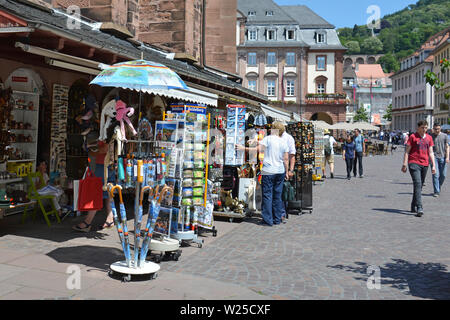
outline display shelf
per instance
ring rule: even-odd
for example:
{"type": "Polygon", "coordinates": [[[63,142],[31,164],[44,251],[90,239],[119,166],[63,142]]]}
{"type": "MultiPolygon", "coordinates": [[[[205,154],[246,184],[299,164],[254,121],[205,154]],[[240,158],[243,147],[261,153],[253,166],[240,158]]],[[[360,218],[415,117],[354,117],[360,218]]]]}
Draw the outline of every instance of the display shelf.
{"type": "Polygon", "coordinates": [[[36,160],[34,159],[19,159],[15,160],[6,160],[9,162],[32,162],[36,160]]]}
{"type": "Polygon", "coordinates": [[[13,179],[0,179],[0,185],[5,184],[13,183],[18,182],[24,181],[23,180],[23,178],[15,178],[13,179]]]}

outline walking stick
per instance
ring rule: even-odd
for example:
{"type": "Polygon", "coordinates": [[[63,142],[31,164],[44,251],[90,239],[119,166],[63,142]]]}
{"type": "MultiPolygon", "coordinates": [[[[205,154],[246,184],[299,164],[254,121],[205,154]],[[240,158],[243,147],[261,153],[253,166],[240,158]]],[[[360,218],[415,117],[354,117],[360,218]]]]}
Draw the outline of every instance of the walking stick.
{"type": "Polygon", "coordinates": [[[173,191],[172,187],[164,186],[159,193],[159,185],[155,189],[154,195],[151,201],[149,197],[149,210],[145,232],[146,232],[143,242],[140,254],[139,263],[139,268],[145,260],[148,252],[148,248],[157,219],[159,215],[161,201],[165,198],[166,194],[173,191]]]}
{"type": "Polygon", "coordinates": [[[130,268],[130,259],[131,261],[128,233],[127,220],[125,207],[123,201],[122,192],[122,188],[119,184],[110,189],[111,201],[111,205],[115,223],[117,222],[117,226],[119,234],[119,236],[122,235],[121,240],[123,237],[123,248],[127,265],[130,268]],[[119,191],[120,211],[122,226],[119,221],[116,208],[114,202],[114,192],[117,188],[119,191]],[[122,233],[122,227],[123,229],[123,236],[122,233]]]}
{"type": "Polygon", "coordinates": [[[136,226],[135,231],[135,240],[134,245],[135,243],[134,260],[136,265],[138,261],[138,260],[140,244],[141,234],[140,236],[141,230],[141,225],[143,213],[143,204],[142,204],[145,191],[149,189],[149,199],[152,195],[153,190],[150,186],[146,186],[142,188],[140,196],[139,204],[138,217],[136,226]]]}

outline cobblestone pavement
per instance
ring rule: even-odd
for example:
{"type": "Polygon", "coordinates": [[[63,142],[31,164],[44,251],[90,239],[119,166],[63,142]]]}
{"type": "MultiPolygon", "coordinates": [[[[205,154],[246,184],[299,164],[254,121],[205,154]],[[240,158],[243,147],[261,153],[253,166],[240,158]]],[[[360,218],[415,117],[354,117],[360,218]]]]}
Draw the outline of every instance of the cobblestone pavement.
{"type": "MultiPolygon", "coordinates": [[[[257,226],[258,216],[239,223],[216,221],[218,232],[217,238],[207,235],[202,249],[193,246],[184,249],[179,261],[162,261],[158,279],[150,281],[138,281],[124,284],[107,276],[108,265],[123,258],[115,229],[85,234],[75,233],[67,229],[80,218],[47,228],[44,222],[20,224],[19,217],[8,217],[0,221],[0,299],[37,299],[41,298],[100,299],[450,299],[450,235],[448,228],[450,221],[450,180],[446,182],[440,198],[432,197],[431,171],[427,178],[423,193],[425,214],[421,219],[408,212],[412,195],[411,176],[400,172],[402,152],[398,151],[393,155],[364,158],[365,177],[346,180],[344,161],[336,156],[335,178],[314,186],[314,210],[312,214],[290,215],[286,224],[270,227],[257,226]],[[73,264],[81,266],[82,290],[71,291],[66,288],[67,267],[73,264]],[[371,281],[379,272],[380,288],[369,289],[376,281],[371,281]]],[[[102,222],[101,214],[95,222],[102,222]]]]}
{"type": "Polygon", "coordinates": [[[450,222],[450,182],[445,186],[440,198],[432,198],[431,170],[424,189],[423,195],[425,214],[421,219],[408,212],[412,196],[411,176],[400,171],[403,152],[398,151],[393,155],[364,158],[365,177],[346,180],[345,165],[341,158],[336,158],[335,179],[327,179],[325,183],[314,187],[314,210],[312,215],[306,214],[299,216],[291,215],[286,224],[270,228],[247,222],[242,223],[235,229],[185,261],[170,264],[169,271],[201,276],[225,282],[235,283],[276,299],[450,299],[450,251],[448,226],[450,222]],[[368,289],[367,283],[373,283],[369,266],[380,269],[381,289],[368,289]]]}

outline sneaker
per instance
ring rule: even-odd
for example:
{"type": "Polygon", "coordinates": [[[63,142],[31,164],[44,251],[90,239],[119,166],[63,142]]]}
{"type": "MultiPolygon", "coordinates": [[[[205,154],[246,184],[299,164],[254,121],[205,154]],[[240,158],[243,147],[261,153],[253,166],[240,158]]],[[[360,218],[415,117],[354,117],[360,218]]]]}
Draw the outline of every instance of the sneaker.
{"type": "Polygon", "coordinates": [[[417,211],[416,217],[422,217],[424,213],[422,208],[418,208],[417,211]]]}
{"type": "Polygon", "coordinates": [[[331,179],[335,178],[334,177],[334,174],[332,172],[330,175],[331,179]]]}
{"type": "Polygon", "coordinates": [[[433,196],[434,197],[436,198],[439,197],[439,193],[434,193],[433,196]]]}
{"type": "Polygon", "coordinates": [[[360,175],[360,178],[363,178],[364,176],[365,175],[360,175]]]}
{"type": "Polygon", "coordinates": [[[349,176],[346,178],[349,180],[351,180],[351,177],[349,176]]]}
{"type": "Polygon", "coordinates": [[[415,205],[411,204],[411,213],[417,213],[417,209],[415,205]]]}

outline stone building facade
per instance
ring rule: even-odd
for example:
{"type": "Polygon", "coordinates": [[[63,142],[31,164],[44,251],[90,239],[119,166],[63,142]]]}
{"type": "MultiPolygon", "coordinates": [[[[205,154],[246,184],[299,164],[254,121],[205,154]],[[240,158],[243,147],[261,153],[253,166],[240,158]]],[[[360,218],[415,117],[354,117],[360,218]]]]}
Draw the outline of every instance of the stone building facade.
{"type": "Polygon", "coordinates": [[[274,105],[283,106],[282,102],[284,98],[284,108],[297,113],[308,119],[317,120],[323,120],[331,124],[346,121],[346,96],[343,89],[343,55],[347,49],[340,43],[334,26],[329,23],[305,6],[279,6],[271,0],[238,0],[238,15],[245,16],[245,25],[239,24],[239,32],[237,32],[238,53],[237,72],[243,79],[243,85],[262,94],[267,95],[274,105]]]}

